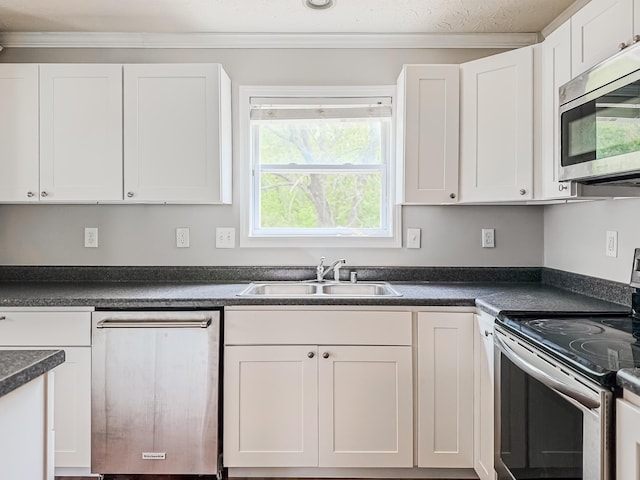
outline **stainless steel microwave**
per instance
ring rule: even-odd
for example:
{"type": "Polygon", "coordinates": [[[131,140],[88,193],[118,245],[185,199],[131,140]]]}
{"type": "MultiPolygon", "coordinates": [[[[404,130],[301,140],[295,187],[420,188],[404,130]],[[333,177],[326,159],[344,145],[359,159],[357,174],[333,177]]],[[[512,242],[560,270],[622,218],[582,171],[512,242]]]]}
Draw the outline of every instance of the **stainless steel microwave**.
{"type": "Polygon", "coordinates": [[[573,180],[588,184],[604,184],[640,186],[640,44],[635,44],[601,63],[560,87],[560,144],[559,181],[573,180]]]}

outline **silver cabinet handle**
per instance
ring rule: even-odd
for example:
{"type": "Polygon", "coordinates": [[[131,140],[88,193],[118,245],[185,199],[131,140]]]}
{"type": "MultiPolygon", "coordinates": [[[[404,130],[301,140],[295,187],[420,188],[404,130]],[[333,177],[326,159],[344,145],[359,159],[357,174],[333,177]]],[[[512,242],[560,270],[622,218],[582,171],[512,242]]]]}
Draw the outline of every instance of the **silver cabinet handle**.
{"type": "Polygon", "coordinates": [[[0,321],[5,320],[6,320],[6,316],[0,316],[0,321]]]}
{"type": "Polygon", "coordinates": [[[42,191],[40,195],[42,196],[40,197],[44,197],[43,198],[48,196],[48,193],[46,191],[42,191]]]}
{"type": "Polygon", "coordinates": [[[491,332],[487,330],[485,330],[484,333],[485,337],[488,337],[493,335],[493,332],[491,332]]]}
{"type": "Polygon", "coordinates": [[[624,42],[621,42],[618,46],[618,50],[620,51],[626,48],[627,48],[628,45],[624,42]]]}
{"type": "Polygon", "coordinates": [[[27,197],[30,198],[34,197],[35,193],[34,195],[34,192],[29,191],[28,193],[27,191],[27,197]]]}
{"type": "Polygon", "coordinates": [[[326,359],[330,357],[328,356],[330,356],[328,352],[324,352],[322,355],[322,357],[326,359]]]}
{"type": "Polygon", "coordinates": [[[134,192],[128,192],[127,195],[128,198],[130,198],[134,197],[134,192]]]}
{"type": "Polygon", "coordinates": [[[525,195],[527,193],[525,189],[520,189],[519,192],[520,195],[525,195]]]}
{"type": "Polygon", "coordinates": [[[633,42],[634,44],[640,42],[640,35],[634,35],[633,40],[633,42]]]}
{"type": "Polygon", "coordinates": [[[147,320],[133,320],[105,319],[100,321],[96,324],[96,328],[100,329],[105,328],[208,328],[211,324],[212,320],[210,317],[205,319],[181,320],[169,321],[157,320],[155,321],[151,319],[147,320]]]}
{"type": "Polygon", "coordinates": [[[553,378],[546,373],[526,361],[520,357],[510,348],[506,344],[499,335],[495,335],[494,340],[495,344],[508,359],[527,374],[539,381],[548,387],[574,400],[584,406],[590,409],[596,409],[600,407],[600,401],[592,398],[570,387],[553,378]]]}
{"type": "Polygon", "coordinates": [[[307,358],[314,358],[315,354],[313,351],[309,351],[311,352],[308,352],[307,356],[309,357],[307,358]]]}
{"type": "Polygon", "coordinates": [[[455,199],[456,198],[456,194],[454,193],[450,193],[450,195],[449,195],[451,199],[455,199]]]}

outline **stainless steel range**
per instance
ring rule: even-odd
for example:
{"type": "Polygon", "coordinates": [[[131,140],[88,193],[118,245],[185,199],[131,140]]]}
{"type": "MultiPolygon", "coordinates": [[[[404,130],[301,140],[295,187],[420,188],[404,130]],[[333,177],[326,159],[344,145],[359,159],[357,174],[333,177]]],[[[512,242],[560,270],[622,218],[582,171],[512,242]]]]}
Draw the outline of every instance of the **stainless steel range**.
{"type": "Polygon", "coordinates": [[[587,315],[579,313],[542,315],[500,315],[495,330],[496,426],[496,444],[495,467],[499,480],[544,479],[614,480],[614,443],[613,400],[616,393],[616,372],[621,368],[640,367],[640,249],[636,249],[631,284],[635,291],[632,295],[632,312],[628,314],[610,313],[587,315]]]}

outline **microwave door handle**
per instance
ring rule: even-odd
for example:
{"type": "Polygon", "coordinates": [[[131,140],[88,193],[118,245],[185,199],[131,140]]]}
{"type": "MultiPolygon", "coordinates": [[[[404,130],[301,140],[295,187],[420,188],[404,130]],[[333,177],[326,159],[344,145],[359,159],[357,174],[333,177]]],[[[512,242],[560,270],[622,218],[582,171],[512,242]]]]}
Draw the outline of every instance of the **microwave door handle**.
{"type": "Polygon", "coordinates": [[[553,390],[574,400],[589,409],[596,409],[601,406],[600,401],[588,396],[581,392],[553,378],[549,375],[523,359],[509,347],[505,343],[498,335],[494,335],[494,340],[499,349],[504,353],[506,357],[514,363],[518,367],[526,373],[553,390]]]}

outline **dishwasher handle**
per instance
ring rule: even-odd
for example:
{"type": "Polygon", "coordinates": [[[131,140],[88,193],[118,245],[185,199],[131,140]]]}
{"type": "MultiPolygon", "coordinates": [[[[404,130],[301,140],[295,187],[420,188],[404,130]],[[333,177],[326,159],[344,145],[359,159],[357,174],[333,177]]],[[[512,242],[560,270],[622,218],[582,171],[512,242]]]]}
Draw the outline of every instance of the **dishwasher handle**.
{"type": "Polygon", "coordinates": [[[100,329],[107,328],[207,328],[211,325],[212,321],[211,317],[200,318],[173,320],[162,320],[150,318],[144,319],[107,318],[96,323],[96,328],[100,329]]]}

